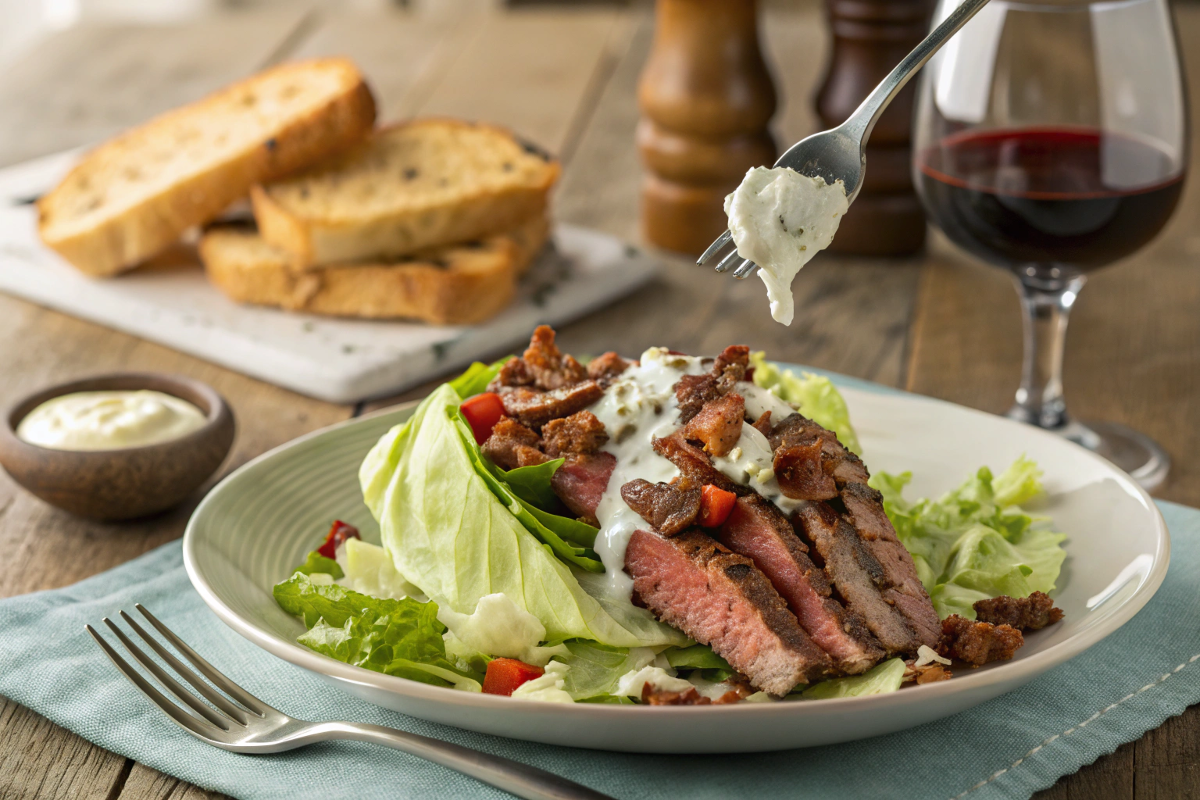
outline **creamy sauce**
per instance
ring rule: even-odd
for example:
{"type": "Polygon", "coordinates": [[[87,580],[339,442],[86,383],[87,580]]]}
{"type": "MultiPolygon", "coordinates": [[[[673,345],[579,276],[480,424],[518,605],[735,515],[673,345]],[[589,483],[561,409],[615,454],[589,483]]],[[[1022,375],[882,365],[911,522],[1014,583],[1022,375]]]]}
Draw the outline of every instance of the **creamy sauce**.
{"type": "Polygon", "coordinates": [[[794,407],[773,392],[748,381],[741,381],[736,384],[735,392],[743,397],[745,402],[746,416],[751,419],[756,420],[766,411],[772,412],[771,423],[776,425],[796,411],[794,407]]]}
{"type": "Polygon", "coordinates": [[[774,453],[766,436],[748,423],[743,423],[742,434],[734,448],[726,456],[712,457],[712,463],[717,469],[737,483],[748,486],[773,503],[786,515],[803,506],[805,501],[788,498],[783,495],[773,468],[774,453]]]}
{"type": "Polygon", "coordinates": [[[726,198],[724,207],[728,218],[728,226],[740,256],[759,265],[758,275],[766,285],[772,317],[781,324],[790,325],[795,314],[791,286],[794,277],[805,264],[830,244],[849,205],[843,181],[826,184],[823,179],[806,176],[786,167],[772,168],[757,167],[749,170],[739,187],[726,198]]]}
{"type": "Polygon", "coordinates": [[[27,443],[51,449],[79,451],[99,451],[150,445],[181,437],[204,426],[206,416],[195,405],[176,397],[156,391],[140,390],[136,391],[105,391],[72,393],[53,398],[40,405],[23,418],[17,429],[17,436],[27,443]]]}
{"type": "Polygon", "coordinates": [[[624,570],[625,551],[632,533],[639,528],[648,530],[652,527],[625,503],[620,494],[621,486],[639,477],[652,483],[667,482],[679,475],[677,467],[653,451],[652,439],[668,436],[679,427],[679,412],[674,387],[682,376],[707,372],[699,358],[671,355],[663,348],[651,348],[642,355],[640,364],[628,368],[590,409],[605,426],[610,439],[602,449],[615,456],[617,464],[595,512],[601,527],[594,548],[606,569],[607,589],[612,595],[628,599],[632,592],[632,580],[624,570]]]}

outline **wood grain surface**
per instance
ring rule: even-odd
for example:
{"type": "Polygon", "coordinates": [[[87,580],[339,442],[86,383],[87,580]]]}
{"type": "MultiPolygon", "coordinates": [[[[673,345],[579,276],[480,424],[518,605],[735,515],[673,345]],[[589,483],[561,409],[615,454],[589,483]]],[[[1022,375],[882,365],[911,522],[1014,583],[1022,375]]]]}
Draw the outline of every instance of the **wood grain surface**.
{"type": "MultiPolygon", "coordinates": [[[[371,78],[385,120],[435,113],[501,122],[562,155],[566,169],[554,203],[558,218],[636,240],[640,173],[633,138],[637,117],[635,85],[653,33],[646,5],[527,5],[505,12],[467,3],[369,13],[327,5],[289,4],[227,12],[183,27],[87,26],[56,33],[0,75],[0,165],[92,142],[279,59],[338,53],[354,56],[371,78]]],[[[819,257],[797,282],[797,324],[785,329],[768,320],[763,289],[756,281],[736,282],[665,254],[662,272],[644,292],[561,328],[562,344],[573,352],[638,351],[654,343],[702,353],[743,341],[782,360],[801,362],[995,411],[1005,410],[1016,386],[1021,351],[1016,296],[1004,275],[972,262],[936,235],[925,255],[901,263],[819,257]]],[[[1118,420],[1153,434],[1170,448],[1176,469],[1162,496],[1200,505],[1200,431],[1200,277],[1194,265],[1200,254],[1200,191],[1193,180],[1168,232],[1129,263],[1095,276],[1076,308],[1067,354],[1067,396],[1079,416],[1118,420]]],[[[238,437],[223,473],[282,441],[400,398],[352,408],[314,401],[141,340],[0,295],[0,404],[54,381],[107,371],[140,369],[179,372],[210,383],[230,401],[238,416],[238,437]]],[[[109,525],[73,519],[30,498],[0,473],[0,545],[13,561],[0,575],[0,597],[62,586],[122,563],[180,534],[200,494],[178,511],[131,524],[109,525]]],[[[0,697],[0,798],[95,798],[109,800],[218,797],[101,749],[0,697]]],[[[1196,707],[1038,795],[1043,800],[1200,798],[1200,712],[1196,707]]],[[[816,1],[766,4],[763,37],[783,103],[774,125],[786,143],[816,129],[811,103],[828,45],[816,1]]],[[[1200,8],[1180,7],[1179,20],[1194,87],[1200,86],[1200,8]]]]}

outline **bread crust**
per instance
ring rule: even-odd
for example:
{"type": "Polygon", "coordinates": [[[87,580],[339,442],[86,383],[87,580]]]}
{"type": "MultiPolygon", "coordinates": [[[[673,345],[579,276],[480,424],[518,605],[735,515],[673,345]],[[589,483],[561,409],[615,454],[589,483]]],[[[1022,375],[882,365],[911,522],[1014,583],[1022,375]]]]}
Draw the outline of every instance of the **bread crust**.
{"type": "Polygon", "coordinates": [[[299,273],[288,267],[288,255],[271,246],[252,232],[219,226],[204,234],[198,249],[211,282],[235,302],[276,307],[291,311],[374,319],[411,318],[435,324],[473,324],[487,320],[511,304],[518,278],[544,246],[550,227],[545,217],[537,217],[510,233],[497,235],[475,245],[455,245],[429,250],[400,263],[365,262],[331,266],[299,273]]]}
{"type": "Polygon", "coordinates": [[[318,59],[286,64],[234,84],[188,106],[168,112],[96,148],[83,158],[62,183],[39,201],[39,231],[43,242],[80,270],[94,276],[110,276],[132,268],[175,242],[188,228],[209,222],[235,201],[245,196],[253,184],[280,178],[360,141],[373,127],[376,112],[374,98],[356,67],[347,59],[318,59]],[[147,190],[144,196],[119,205],[84,229],[60,231],[71,223],[58,220],[80,180],[109,158],[137,165],[139,146],[150,137],[197,117],[268,80],[279,79],[281,71],[313,69],[335,69],[343,73],[344,89],[321,105],[282,121],[253,145],[194,174],[184,176],[164,190],[147,190]]]}
{"type": "MultiPolygon", "coordinates": [[[[539,153],[545,164],[536,181],[511,185],[500,190],[484,190],[450,201],[423,204],[391,213],[339,217],[310,215],[293,207],[270,185],[256,185],[251,191],[251,201],[260,233],[266,241],[290,254],[289,264],[300,270],[384,255],[395,257],[446,244],[480,238],[518,227],[526,221],[547,215],[549,193],[562,171],[558,162],[539,153]]],[[[415,126],[445,126],[489,131],[522,144],[510,131],[496,126],[439,118],[426,118],[380,128],[375,135],[384,136],[415,126]]]]}

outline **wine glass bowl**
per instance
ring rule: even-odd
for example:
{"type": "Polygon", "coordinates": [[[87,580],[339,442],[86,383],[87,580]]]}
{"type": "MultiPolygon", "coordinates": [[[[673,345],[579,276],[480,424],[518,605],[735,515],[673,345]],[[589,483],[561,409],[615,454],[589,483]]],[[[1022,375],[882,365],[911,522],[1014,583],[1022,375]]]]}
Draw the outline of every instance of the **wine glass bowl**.
{"type": "MultiPolygon", "coordinates": [[[[1063,344],[1069,312],[1091,272],[1133,254],[1149,242],[1169,220],[1181,193],[1188,160],[1187,110],[1174,28],[1166,0],[1021,0],[992,0],[926,65],[918,93],[914,141],[913,178],[929,219],[953,242],[989,264],[1012,271],[1025,315],[1025,355],[1022,382],[1009,416],[1056,431],[1107,457],[1149,489],[1163,482],[1169,468],[1169,456],[1149,438],[1116,423],[1080,423],[1067,414],[1061,380],[1063,344]]],[[[954,8],[953,0],[941,0],[935,22],[954,8]]]]}

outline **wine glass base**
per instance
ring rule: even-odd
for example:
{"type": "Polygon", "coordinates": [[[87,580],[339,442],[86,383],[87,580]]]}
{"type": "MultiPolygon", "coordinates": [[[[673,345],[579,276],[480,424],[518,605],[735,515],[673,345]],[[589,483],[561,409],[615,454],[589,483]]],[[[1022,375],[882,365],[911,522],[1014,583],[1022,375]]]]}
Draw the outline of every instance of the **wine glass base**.
{"type": "MultiPolygon", "coordinates": [[[[1164,482],[1170,470],[1170,457],[1162,447],[1149,437],[1121,424],[1109,422],[1083,422],[1072,420],[1065,425],[1051,431],[1102,456],[1127,473],[1140,485],[1148,491],[1155,489],[1164,482]]],[[[1010,412],[1010,416],[1026,421],[1023,416],[1017,416],[1010,412]]]]}

